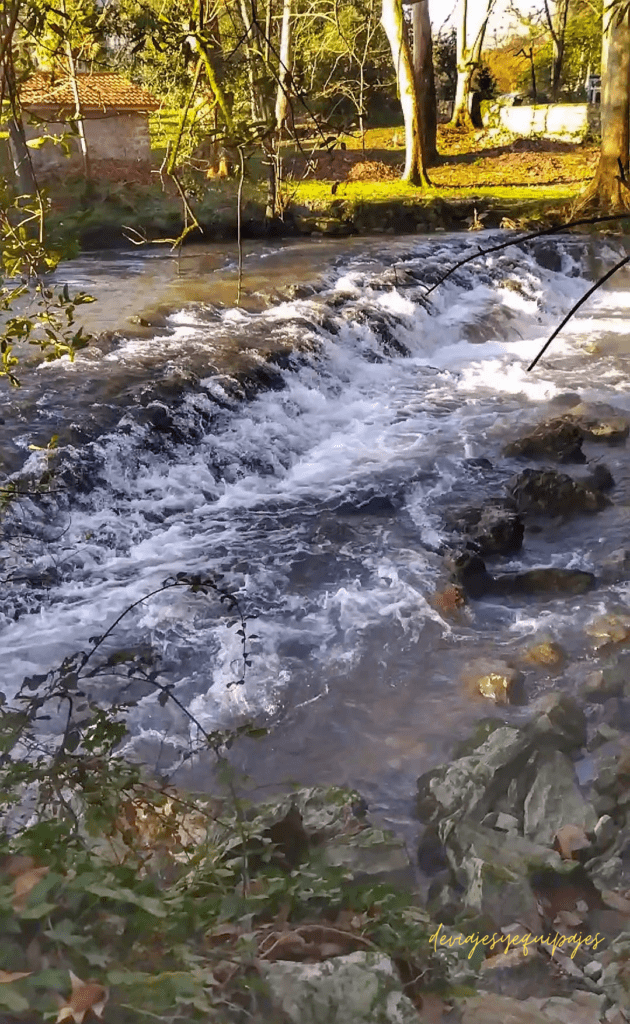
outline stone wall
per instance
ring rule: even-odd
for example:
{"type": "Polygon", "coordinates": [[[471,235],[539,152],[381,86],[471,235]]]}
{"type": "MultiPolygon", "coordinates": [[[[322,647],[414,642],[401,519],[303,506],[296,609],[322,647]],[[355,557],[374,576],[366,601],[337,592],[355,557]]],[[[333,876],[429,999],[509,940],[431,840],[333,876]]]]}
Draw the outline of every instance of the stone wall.
{"type": "MultiPolygon", "coordinates": [[[[127,164],[131,167],[151,166],[151,151],[148,116],[139,112],[103,114],[98,112],[93,114],[86,114],[84,121],[86,138],[90,157],[94,163],[112,162],[127,164]]],[[[70,158],[65,154],[63,146],[47,140],[41,147],[31,149],[35,171],[40,173],[54,170],[81,167],[81,161],[77,137],[69,137],[70,125],[61,121],[50,121],[45,124],[25,124],[27,140],[47,135],[58,137],[67,136],[71,151],[70,158]]]]}
{"type": "Polygon", "coordinates": [[[488,127],[502,127],[515,134],[529,137],[538,136],[565,141],[580,141],[599,130],[599,107],[592,107],[586,104],[560,104],[521,106],[509,106],[493,104],[487,107],[485,123],[488,127]]]}

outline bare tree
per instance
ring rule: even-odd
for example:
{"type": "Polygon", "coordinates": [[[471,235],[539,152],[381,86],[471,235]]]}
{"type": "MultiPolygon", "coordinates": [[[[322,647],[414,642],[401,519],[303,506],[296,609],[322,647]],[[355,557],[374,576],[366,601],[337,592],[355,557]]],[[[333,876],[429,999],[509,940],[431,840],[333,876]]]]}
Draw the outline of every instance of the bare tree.
{"type": "Polygon", "coordinates": [[[413,70],[420,102],[422,106],[422,115],[424,154],[427,166],[435,165],[439,158],[437,147],[437,104],[435,78],[433,62],[433,50],[431,25],[427,0],[421,0],[411,6],[411,18],[413,37],[413,70]]]}
{"type": "Polygon", "coordinates": [[[481,23],[474,38],[469,40],[469,0],[459,0],[459,21],[457,33],[457,84],[454,108],[451,123],[454,127],[470,129],[483,126],[478,116],[473,118],[472,107],[472,82],[474,73],[480,66],[482,49],[488,22],[495,5],[495,0],[485,0],[485,8],[481,23]]]}
{"type": "Polygon", "coordinates": [[[422,122],[422,109],[414,72],[407,25],[403,12],[402,0],[382,0],[381,21],[389,42],[397,77],[399,97],[402,109],[405,127],[406,155],[403,179],[411,184],[423,186],[430,185],[427,173],[424,149],[424,134],[422,122]]]}
{"type": "Polygon", "coordinates": [[[280,42],[278,82],[275,111],[276,126],[279,132],[286,124],[289,107],[289,90],[291,86],[292,70],[292,42],[294,10],[294,0],[284,0],[280,42]]]}
{"type": "Polygon", "coordinates": [[[544,8],[545,18],[552,38],[553,56],[552,61],[551,94],[552,102],[557,102],[561,84],[565,47],[566,30],[570,0],[555,0],[554,11],[550,11],[549,0],[544,0],[544,8]]]}
{"type": "Polygon", "coordinates": [[[630,189],[629,172],[630,150],[630,8],[626,5],[621,5],[613,1],[604,5],[603,23],[604,35],[602,59],[601,146],[599,161],[594,179],[576,205],[580,212],[589,206],[607,212],[630,211],[630,189]]]}

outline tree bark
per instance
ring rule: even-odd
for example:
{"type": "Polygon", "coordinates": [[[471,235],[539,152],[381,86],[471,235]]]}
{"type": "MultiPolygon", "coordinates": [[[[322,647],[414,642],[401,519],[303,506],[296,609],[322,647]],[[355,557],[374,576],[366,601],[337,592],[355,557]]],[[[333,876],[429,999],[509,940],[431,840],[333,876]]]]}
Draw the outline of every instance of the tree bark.
{"type": "Polygon", "coordinates": [[[399,95],[405,125],[406,155],[403,179],[414,185],[429,186],[424,149],[424,130],[422,120],[422,108],[415,79],[407,28],[404,19],[401,0],[382,0],[381,21],[389,42],[396,71],[399,95]]]}
{"type": "Polygon", "coordinates": [[[427,0],[412,5],[413,55],[413,72],[422,109],[423,138],[425,162],[427,166],[434,166],[440,158],[437,149],[437,101],[433,60],[433,50],[430,19],[427,0]]]}
{"type": "Polygon", "coordinates": [[[457,80],[456,93],[451,124],[454,127],[470,130],[474,128],[482,128],[483,124],[477,111],[473,113],[472,102],[472,80],[474,73],[481,63],[481,54],[487,25],[496,0],[486,0],[486,9],[475,39],[469,46],[468,37],[468,0],[460,0],[460,16],[457,33],[457,80]]]}
{"type": "Polygon", "coordinates": [[[278,73],[278,86],[275,109],[276,127],[280,131],[286,124],[289,107],[288,96],[291,84],[292,66],[293,4],[293,0],[284,0],[280,44],[279,68],[278,73]]]}
{"type": "Polygon", "coordinates": [[[614,12],[614,4],[608,3],[604,7],[604,38],[602,59],[601,134],[600,156],[594,179],[578,202],[577,207],[582,212],[586,207],[607,213],[630,211],[630,185],[628,167],[630,156],[630,10],[620,20],[614,12]]]}
{"type": "Polygon", "coordinates": [[[557,102],[561,84],[565,49],[566,27],[570,0],[556,0],[556,7],[554,15],[550,14],[548,0],[545,0],[545,13],[552,39],[552,67],[551,96],[552,102],[557,102]]]}

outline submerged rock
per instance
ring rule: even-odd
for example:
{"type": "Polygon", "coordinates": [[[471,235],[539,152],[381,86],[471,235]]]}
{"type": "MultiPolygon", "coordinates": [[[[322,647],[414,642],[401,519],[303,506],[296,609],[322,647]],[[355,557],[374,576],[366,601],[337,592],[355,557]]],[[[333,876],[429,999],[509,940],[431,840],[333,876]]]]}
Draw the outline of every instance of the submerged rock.
{"type": "Polygon", "coordinates": [[[586,626],[586,633],[594,639],[596,648],[611,643],[622,643],[630,638],[630,615],[623,613],[612,613],[597,618],[586,626]]]}
{"type": "Polygon", "coordinates": [[[594,514],[609,506],[611,502],[602,491],[602,483],[606,484],[606,478],[601,474],[606,472],[603,466],[598,477],[597,471],[589,478],[582,480],[575,480],[570,476],[551,470],[540,471],[528,469],[511,480],[508,485],[508,490],[519,512],[542,516],[562,516],[568,519],[579,514],[594,514]]]}
{"type": "Polygon", "coordinates": [[[583,434],[579,427],[563,418],[558,418],[538,425],[529,433],[514,441],[507,444],[503,450],[503,454],[508,457],[526,457],[534,459],[551,459],[564,463],[586,463],[586,457],[582,450],[583,434]]]}
{"type": "Polygon", "coordinates": [[[563,415],[562,419],[576,426],[581,432],[584,438],[593,441],[601,441],[611,443],[619,443],[624,441],[630,433],[630,422],[624,414],[610,406],[602,403],[580,403],[570,409],[563,415]]]}
{"type": "Polygon", "coordinates": [[[463,553],[456,557],[452,563],[453,569],[453,582],[461,586],[468,597],[478,599],[488,595],[508,596],[517,595],[542,596],[551,595],[578,595],[586,592],[594,587],[597,581],[595,576],[591,573],[580,570],[546,567],[529,570],[525,572],[501,574],[494,577],[488,572],[484,560],[478,555],[463,553]]]}
{"type": "Polygon", "coordinates": [[[558,670],[562,668],[566,662],[566,653],[562,647],[558,643],[548,640],[543,640],[527,649],[523,656],[523,661],[528,664],[545,667],[549,669],[558,670]]]}
{"type": "Polygon", "coordinates": [[[469,687],[482,696],[501,704],[525,704],[524,676],[519,670],[512,667],[505,662],[480,659],[471,664],[465,673],[464,680],[469,687]]]}

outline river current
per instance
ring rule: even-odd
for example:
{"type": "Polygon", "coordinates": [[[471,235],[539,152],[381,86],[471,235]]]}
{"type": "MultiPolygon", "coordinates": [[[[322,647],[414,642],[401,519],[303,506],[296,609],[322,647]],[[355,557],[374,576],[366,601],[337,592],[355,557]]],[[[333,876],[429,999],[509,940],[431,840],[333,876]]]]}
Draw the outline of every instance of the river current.
{"type": "MultiPolygon", "coordinates": [[[[394,826],[408,822],[416,777],[444,757],[475,720],[490,712],[519,722],[549,688],[576,689],[595,656],[584,626],[596,615],[630,605],[629,583],[601,584],[583,597],[480,599],[453,618],[436,607],[433,594],[449,582],[444,555],[459,545],[449,525],[458,510],[504,494],[506,482],[526,464],[501,456],[502,447],[527,427],[581,400],[608,403],[630,414],[630,276],[626,268],[579,311],[532,373],[525,368],[571,305],[623,251],[624,240],[574,236],[527,243],[475,260],[426,297],[425,292],[456,260],[505,234],[485,233],[252,248],[247,258],[243,306],[235,306],[232,255],[187,249],[179,266],[164,250],[84,256],[60,269],[59,279],[96,294],[100,301],[86,308],[85,323],[101,337],[76,359],[27,369],[21,390],[3,389],[3,480],[31,486],[49,465],[53,472],[50,495],[24,497],[4,511],[0,605],[0,690],[11,696],[25,675],[46,672],[112,624],[128,607],[178,573],[222,573],[255,636],[244,680],[239,622],[218,600],[180,588],[157,594],[124,617],[102,650],[105,657],[130,648],[141,650],[191,714],[208,730],[254,721],[270,727],[266,738],[242,740],[231,753],[263,789],[285,781],[354,784],[394,826]],[[498,710],[472,695],[461,680],[474,657],[512,659],[538,639],[555,639],[568,653],[568,667],[561,677],[533,667],[527,674],[528,706],[498,710]],[[28,446],[44,446],[53,433],[60,437],[53,456],[28,446]]],[[[616,479],[612,506],[599,514],[526,531],[522,553],[492,564],[506,571],[548,565],[598,572],[611,553],[628,543],[630,462],[625,448],[585,444],[589,467],[604,461],[616,479]]],[[[195,738],[191,722],[171,703],[162,708],[147,685],[130,719],[136,752],[167,770],[195,738]]],[[[202,787],[208,768],[199,762],[189,778],[202,787]]]]}

